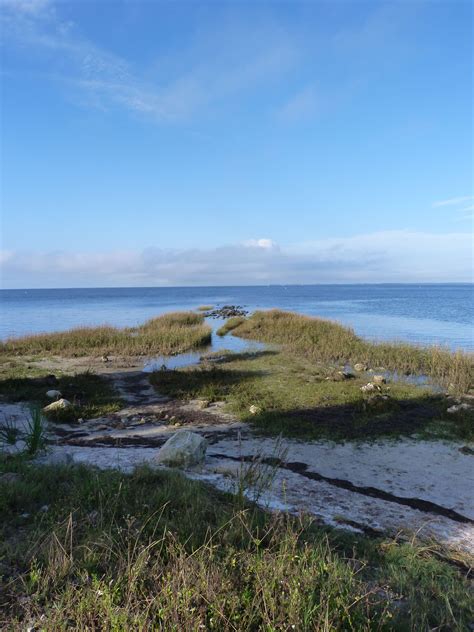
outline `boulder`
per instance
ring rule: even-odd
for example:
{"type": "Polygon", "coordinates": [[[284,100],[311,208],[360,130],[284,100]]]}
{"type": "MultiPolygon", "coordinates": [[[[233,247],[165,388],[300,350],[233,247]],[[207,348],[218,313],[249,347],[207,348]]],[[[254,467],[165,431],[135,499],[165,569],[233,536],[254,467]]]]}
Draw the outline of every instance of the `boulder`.
{"type": "Polygon", "coordinates": [[[364,372],[368,370],[368,365],[364,363],[356,363],[354,367],[355,371],[360,372],[364,372]]]}
{"type": "Polygon", "coordinates": [[[46,406],[43,410],[46,412],[57,411],[55,410],[66,409],[72,407],[72,403],[67,400],[63,398],[62,398],[46,406]]]}
{"type": "Polygon", "coordinates": [[[207,446],[207,441],[200,435],[186,430],[182,430],[175,433],[161,448],[156,458],[158,463],[172,467],[187,467],[201,463],[204,460],[207,446]]]}
{"type": "Polygon", "coordinates": [[[452,414],[458,413],[458,412],[470,410],[471,408],[468,404],[464,403],[460,403],[462,404],[454,405],[452,406],[447,409],[447,413],[452,414]]]}
{"type": "Polygon", "coordinates": [[[374,375],[372,379],[375,384],[386,384],[387,380],[386,379],[383,375],[374,375]]]}
{"type": "Polygon", "coordinates": [[[260,408],[259,407],[255,405],[251,405],[249,408],[249,410],[250,414],[255,415],[253,414],[257,414],[260,412],[260,408]]]}
{"type": "Polygon", "coordinates": [[[56,390],[48,390],[46,393],[46,397],[50,398],[51,399],[57,399],[62,397],[62,395],[60,391],[56,390]]]}
{"type": "Polygon", "coordinates": [[[373,383],[371,382],[370,382],[367,384],[362,386],[360,389],[363,393],[371,393],[379,390],[379,387],[373,383]]]}

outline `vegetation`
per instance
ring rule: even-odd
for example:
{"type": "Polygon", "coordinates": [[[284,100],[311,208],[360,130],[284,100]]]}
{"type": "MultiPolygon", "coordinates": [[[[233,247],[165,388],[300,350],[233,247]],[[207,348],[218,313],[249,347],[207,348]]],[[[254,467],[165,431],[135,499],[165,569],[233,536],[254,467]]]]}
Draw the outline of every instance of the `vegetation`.
{"type": "Polygon", "coordinates": [[[142,355],[179,353],[208,344],[211,338],[211,329],[204,323],[204,315],[188,312],[177,312],[164,315],[150,320],[135,328],[118,328],[105,325],[97,327],[79,327],[68,331],[34,335],[8,339],[0,344],[0,356],[25,355],[46,355],[81,356],[106,354],[138,356],[142,355]]]}
{"type": "Polygon", "coordinates": [[[257,312],[234,329],[235,335],[281,345],[290,353],[307,358],[313,361],[345,363],[366,363],[372,367],[380,367],[403,374],[426,375],[455,392],[464,393],[473,387],[474,373],[473,355],[460,352],[452,353],[445,349],[435,347],[429,348],[420,348],[408,344],[368,342],[356,336],[353,330],[333,322],[277,310],[257,312]]]}
{"type": "Polygon", "coordinates": [[[213,309],[213,305],[202,305],[197,308],[198,312],[199,311],[205,312],[210,310],[213,309]]]}
{"type": "Polygon", "coordinates": [[[0,395],[10,401],[29,401],[41,408],[54,401],[46,397],[46,392],[51,389],[58,390],[64,398],[71,402],[72,406],[66,409],[61,409],[44,413],[49,419],[56,421],[74,421],[80,418],[87,419],[102,416],[119,410],[122,406],[122,402],[109,381],[105,378],[88,371],[74,375],[63,375],[58,377],[47,375],[45,371],[41,372],[37,371],[36,377],[27,377],[24,370],[17,370],[9,374],[18,375],[22,377],[0,377],[0,395]]]}
{"type": "Polygon", "coordinates": [[[465,630],[472,619],[470,587],[461,570],[437,558],[430,549],[386,539],[369,539],[317,527],[310,519],[268,515],[255,508],[235,506],[233,497],[223,495],[175,474],[142,469],[129,476],[113,471],[101,472],[87,467],[33,466],[20,459],[0,462],[0,470],[14,473],[5,484],[0,477],[0,575],[0,628],[11,630],[37,629],[116,630],[134,629],[247,631],[266,630],[465,630]]]}
{"type": "Polygon", "coordinates": [[[309,439],[323,437],[338,440],[393,435],[420,433],[461,437],[465,439],[474,438],[472,419],[468,414],[446,415],[446,400],[429,389],[399,381],[384,385],[374,394],[365,395],[359,388],[370,380],[370,374],[360,374],[353,378],[336,381],[340,374],[332,368],[287,353],[267,350],[262,352],[243,354],[228,353],[217,362],[210,356],[200,366],[170,371],[159,371],[152,374],[149,379],[159,392],[181,399],[197,398],[212,401],[226,401],[232,411],[264,432],[309,439]]]}
{"type": "Polygon", "coordinates": [[[27,428],[24,439],[25,439],[26,449],[28,455],[33,456],[45,446],[45,434],[43,420],[41,410],[37,407],[32,407],[30,410],[30,420],[28,421],[27,428]]]}
{"type": "Polygon", "coordinates": [[[240,325],[245,321],[246,318],[237,316],[227,319],[223,326],[218,329],[216,333],[220,336],[224,336],[225,335],[240,325]]]}

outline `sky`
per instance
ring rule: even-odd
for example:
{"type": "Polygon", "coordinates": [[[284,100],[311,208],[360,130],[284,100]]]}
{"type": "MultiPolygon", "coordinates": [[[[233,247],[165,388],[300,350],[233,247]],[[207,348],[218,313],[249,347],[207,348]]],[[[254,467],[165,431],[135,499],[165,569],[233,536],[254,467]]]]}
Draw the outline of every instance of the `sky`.
{"type": "Polygon", "coordinates": [[[473,282],[472,17],[472,2],[434,0],[293,2],[213,2],[0,0],[1,56],[1,284],[2,288],[397,282],[473,282]]]}

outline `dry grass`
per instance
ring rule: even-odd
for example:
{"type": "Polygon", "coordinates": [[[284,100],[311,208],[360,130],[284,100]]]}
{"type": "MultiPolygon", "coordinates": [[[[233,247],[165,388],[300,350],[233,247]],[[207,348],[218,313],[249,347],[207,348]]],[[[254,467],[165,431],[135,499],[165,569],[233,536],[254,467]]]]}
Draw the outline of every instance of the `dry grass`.
{"type": "Polygon", "coordinates": [[[212,305],[200,305],[202,306],[198,306],[197,309],[199,311],[205,312],[210,310],[213,309],[214,306],[212,305]]]}
{"type": "Polygon", "coordinates": [[[81,327],[62,332],[39,334],[17,338],[11,338],[0,344],[0,355],[48,355],[81,356],[105,354],[138,356],[142,355],[179,353],[208,344],[211,338],[211,330],[204,322],[204,317],[200,314],[184,312],[176,312],[154,318],[135,328],[118,328],[106,325],[95,327],[81,327]]]}
{"type": "Polygon", "coordinates": [[[352,329],[327,320],[313,318],[279,310],[273,310],[265,312],[257,312],[234,329],[235,335],[281,345],[289,352],[316,361],[354,364],[360,362],[366,363],[373,368],[380,367],[403,374],[426,375],[454,392],[465,393],[473,387],[474,369],[473,355],[461,352],[453,353],[446,349],[435,347],[424,348],[402,343],[375,343],[366,341],[356,336],[352,329]]]}
{"type": "Polygon", "coordinates": [[[220,336],[224,336],[225,335],[240,325],[245,321],[245,318],[240,316],[230,318],[218,329],[216,333],[220,336]]]}

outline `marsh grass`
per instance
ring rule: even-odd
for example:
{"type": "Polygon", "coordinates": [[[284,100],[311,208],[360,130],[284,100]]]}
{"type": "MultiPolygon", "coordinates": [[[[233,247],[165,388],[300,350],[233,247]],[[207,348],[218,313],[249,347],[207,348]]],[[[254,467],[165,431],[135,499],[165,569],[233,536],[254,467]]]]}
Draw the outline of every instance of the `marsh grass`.
{"type": "Polygon", "coordinates": [[[212,305],[202,305],[197,307],[197,311],[205,312],[210,310],[213,309],[214,306],[212,305]]]}
{"type": "Polygon", "coordinates": [[[52,630],[201,630],[235,631],[278,630],[324,631],[335,630],[465,630],[472,614],[469,584],[457,568],[435,558],[429,549],[388,539],[373,540],[318,527],[310,519],[266,514],[251,505],[240,507],[234,499],[176,474],[141,469],[129,476],[113,471],[102,472],[88,467],[32,466],[18,460],[0,464],[0,470],[18,471],[20,480],[0,485],[0,551],[3,580],[0,589],[0,628],[21,631],[28,627],[52,630]],[[46,504],[49,511],[39,511],[46,504]]]}
{"type": "Polygon", "coordinates": [[[314,361],[327,362],[335,362],[341,364],[363,362],[374,368],[380,367],[402,374],[425,375],[454,392],[459,393],[467,393],[473,386],[474,371],[473,356],[459,351],[454,353],[439,347],[422,347],[401,343],[378,343],[366,341],[355,335],[353,330],[331,321],[299,315],[294,313],[277,310],[262,312],[256,312],[234,329],[234,335],[280,345],[288,352],[314,361]]]}
{"type": "Polygon", "coordinates": [[[222,336],[226,335],[228,333],[240,325],[245,321],[245,318],[237,316],[238,317],[232,317],[227,320],[217,331],[217,335],[222,336]]]}
{"type": "Polygon", "coordinates": [[[188,312],[176,312],[154,318],[135,328],[118,328],[105,325],[97,327],[81,327],[62,332],[39,334],[17,338],[11,338],[0,344],[0,356],[29,355],[60,355],[64,356],[111,355],[123,355],[140,356],[152,354],[166,354],[178,353],[203,346],[211,341],[211,329],[204,323],[204,315],[188,312]]]}

